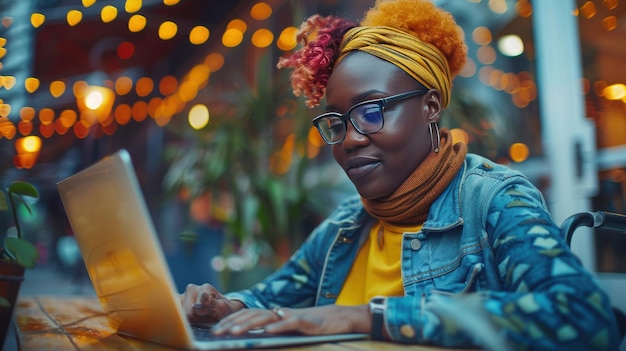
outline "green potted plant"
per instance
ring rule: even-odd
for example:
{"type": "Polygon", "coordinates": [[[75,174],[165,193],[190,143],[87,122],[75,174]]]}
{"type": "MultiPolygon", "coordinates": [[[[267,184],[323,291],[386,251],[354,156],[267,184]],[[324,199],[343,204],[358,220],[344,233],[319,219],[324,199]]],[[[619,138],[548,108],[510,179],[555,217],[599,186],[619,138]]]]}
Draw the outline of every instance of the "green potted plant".
{"type": "Polygon", "coordinates": [[[25,239],[20,224],[18,216],[18,208],[23,205],[30,213],[31,209],[23,197],[29,197],[35,199],[39,198],[39,194],[36,188],[32,184],[22,181],[16,181],[5,189],[0,189],[0,211],[11,211],[12,216],[16,231],[15,237],[11,236],[5,236],[0,247],[0,345],[4,344],[5,337],[8,329],[21,283],[24,277],[24,270],[34,268],[35,264],[39,257],[38,251],[34,245],[25,239]]]}

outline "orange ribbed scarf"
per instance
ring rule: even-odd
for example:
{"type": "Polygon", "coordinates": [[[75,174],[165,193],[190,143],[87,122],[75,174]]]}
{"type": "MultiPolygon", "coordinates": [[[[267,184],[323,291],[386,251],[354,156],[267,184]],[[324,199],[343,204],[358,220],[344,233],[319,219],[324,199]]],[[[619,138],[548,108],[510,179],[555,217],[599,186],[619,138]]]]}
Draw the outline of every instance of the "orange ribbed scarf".
{"type": "Polygon", "coordinates": [[[450,133],[447,129],[441,128],[441,144],[439,153],[431,152],[425,159],[394,193],[385,198],[375,199],[361,199],[366,211],[371,215],[379,220],[398,225],[415,225],[423,223],[426,219],[431,205],[449,184],[461,168],[464,162],[467,151],[467,146],[460,142],[453,145],[450,133]]]}

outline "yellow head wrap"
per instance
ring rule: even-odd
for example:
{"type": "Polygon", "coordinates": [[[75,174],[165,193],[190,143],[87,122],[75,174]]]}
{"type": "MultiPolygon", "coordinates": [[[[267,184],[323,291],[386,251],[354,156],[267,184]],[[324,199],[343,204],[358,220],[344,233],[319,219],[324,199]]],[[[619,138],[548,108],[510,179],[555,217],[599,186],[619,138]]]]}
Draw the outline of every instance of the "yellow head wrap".
{"type": "Polygon", "coordinates": [[[359,26],[349,30],[344,36],[340,53],[335,65],[350,52],[356,50],[365,52],[394,64],[429,89],[436,89],[440,92],[443,108],[448,106],[451,87],[451,77],[449,66],[445,57],[437,48],[420,40],[416,36],[404,31],[390,27],[382,26],[359,26]]]}

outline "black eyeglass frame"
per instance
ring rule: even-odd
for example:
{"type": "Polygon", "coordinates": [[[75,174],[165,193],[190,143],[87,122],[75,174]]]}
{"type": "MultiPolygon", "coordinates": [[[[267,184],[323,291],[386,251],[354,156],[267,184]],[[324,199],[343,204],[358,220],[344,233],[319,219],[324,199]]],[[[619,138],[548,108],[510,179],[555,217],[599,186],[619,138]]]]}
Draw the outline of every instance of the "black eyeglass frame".
{"type": "Polygon", "coordinates": [[[348,119],[356,131],[363,135],[375,133],[383,129],[384,123],[384,107],[389,103],[398,101],[421,95],[428,93],[429,89],[419,89],[417,90],[409,91],[386,97],[359,102],[350,108],[346,113],[342,114],[335,112],[328,112],[315,117],[312,122],[326,143],[329,145],[340,143],[344,140],[347,132],[347,125],[348,119]],[[366,132],[361,130],[350,116],[355,109],[368,104],[375,104],[379,106],[381,117],[381,124],[378,130],[366,132]],[[344,126],[343,136],[339,140],[335,141],[328,140],[322,131],[320,124],[321,120],[328,117],[337,117],[343,122],[344,126]]]}

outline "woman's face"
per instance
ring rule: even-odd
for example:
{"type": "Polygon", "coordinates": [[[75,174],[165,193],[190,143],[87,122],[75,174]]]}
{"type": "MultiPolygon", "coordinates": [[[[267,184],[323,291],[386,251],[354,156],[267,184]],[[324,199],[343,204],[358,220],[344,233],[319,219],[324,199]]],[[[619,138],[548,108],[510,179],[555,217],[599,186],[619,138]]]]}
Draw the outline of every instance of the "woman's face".
{"type": "MultiPolygon", "coordinates": [[[[392,194],[427,156],[432,149],[428,123],[438,121],[440,109],[439,93],[434,89],[426,94],[388,103],[384,109],[384,125],[382,130],[371,134],[363,135],[356,131],[351,123],[347,122],[347,130],[345,138],[342,142],[332,145],[333,157],[344,170],[362,197],[368,199],[377,199],[386,197],[392,194]]],[[[363,52],[354,52],[345,57],[334,69],[328,81],[326,93],[326,110],[344,114],[354,105],[363,101],[385,97],[422,88],[421,84],[393,64],[363,52]]]]}

